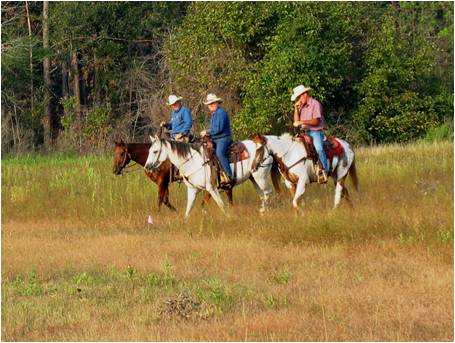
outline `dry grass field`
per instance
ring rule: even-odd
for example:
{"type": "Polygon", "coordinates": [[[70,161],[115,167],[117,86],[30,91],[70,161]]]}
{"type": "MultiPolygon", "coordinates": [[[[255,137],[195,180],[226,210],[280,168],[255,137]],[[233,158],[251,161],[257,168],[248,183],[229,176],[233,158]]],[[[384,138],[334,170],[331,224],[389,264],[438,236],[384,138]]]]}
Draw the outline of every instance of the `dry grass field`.
{"type": "Polygon", "coordinates": [[[361,192],[355,193],[351,187],[355,209],[345,206],[332,211],[334,185],[308,187],[302,213],[291,210],[288,193],[274,197],[273,208],[261,217],[258,212],[259,200],[250,184],[242,185],[234,190],[235,205],[225,217],[212,202],[204,213],[200,207],[201,195],[190,219],[184,222],[185,186],[171,185],[171,200],[178,209],[176,214],[164,208],[158,214],[156,204],[156,187],[139,171],[121,176],[113,176],[111,156],[74,158],[52,157],[6,158],[2,160],[2,341],[214,341],[453,341],[454,308],[453,221],[453,142],[428,144],[359,148],[357,162],[361,192]],[[149,213],[155,224],[146,224],[149,213]]]}

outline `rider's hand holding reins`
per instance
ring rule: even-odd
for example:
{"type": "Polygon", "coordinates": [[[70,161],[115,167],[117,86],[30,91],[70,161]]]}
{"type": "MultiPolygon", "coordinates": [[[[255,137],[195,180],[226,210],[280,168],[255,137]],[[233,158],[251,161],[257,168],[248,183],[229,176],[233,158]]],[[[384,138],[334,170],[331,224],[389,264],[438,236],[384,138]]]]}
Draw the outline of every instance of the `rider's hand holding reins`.
{"type": "Polygon", "coordinates": [[[203,137],[207,135],[207,131],[206,130],[202,130],[200,133],[201,137],[203,137]]]}

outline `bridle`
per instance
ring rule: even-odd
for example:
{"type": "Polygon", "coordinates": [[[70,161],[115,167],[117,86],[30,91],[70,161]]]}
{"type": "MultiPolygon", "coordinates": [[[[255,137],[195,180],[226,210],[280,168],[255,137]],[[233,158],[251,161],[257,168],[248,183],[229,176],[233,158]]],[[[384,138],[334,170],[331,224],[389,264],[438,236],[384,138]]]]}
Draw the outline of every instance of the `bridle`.
{"type": "Polygon", "coordinates": [[[133,161],[135,163],[131,165],[127,165],[127,158],[129,158],[131,162],[132,158],[131,155],[128,151],[128,149],[129,148],[125,147],[125,150],[122,163],[121,162],[120,173],[122,173],[120,174],[133,172],[142,169],[140,168],[133,170],[129,170],[133,167],[137,165],[137,162],[133,161]]]}
{"type": "MultiPolygon", "coordinates": [[[[262,162],[267,158],[262,156],[264,156],[264,151],[267,150],[267,153],[273,157],[276,160],[280,159],[282,162],[285,155],[286,156],[291,150],[294,145],[294,141],[293,141],[289,148],[288,148],[284,154],[280,157],[275,153],[268,148],[266,143],[261,145],[256,151],[260,150],[261,148],[262,159],[258,164],[258,168],[262,162]]],[[[298,160],[290,166],[286,166],[283,162],[279,163],[278,165],[281,171],[281,168],[283,173],[285,170],[289,171],[289,170],[302,162],[304,162],[307,160],[307,156],[304,156],[298,160]]]]}
{"type": "Polygon", "coordinates": [[[264,164],[265,160],[270,156],[274,157],[273,156],[273,155],[269,149],[266,144],[261,144],[261,146],[256,149],[256,156],[258,156],[254,159],[255,165],[256,163],[254,170],[255,171],[259,168],[264,168],[269,166],[273,164],[273,161],[272,163],[264,164]],[[265,156],[265,151],[267,152],[267,156],[265,156]]]}
{"type": "Polygon", "coordinates": [[[160,138],[159,137],[160,141],[160,148],[158,152],[158,154],[155,161],[154,162],[151,167],[152,170],[156,170],[161,164],[163,162],[159,160],[160,156],[161,156],[162,148],[162,143],[160,138]]]}

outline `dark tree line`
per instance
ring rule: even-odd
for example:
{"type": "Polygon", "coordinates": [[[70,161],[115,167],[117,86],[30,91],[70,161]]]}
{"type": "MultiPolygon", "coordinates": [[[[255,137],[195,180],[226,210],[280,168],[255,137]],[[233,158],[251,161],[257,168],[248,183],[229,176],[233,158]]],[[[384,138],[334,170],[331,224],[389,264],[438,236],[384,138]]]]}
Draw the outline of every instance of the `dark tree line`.
{"type": "Polygon", "coordinates": [[[407,141],[427,135],[430,131],[449,127],[453,121],[453,2],[338,2],[334,3],[314,2],[194,2],[27,2],[2,2],[2,152],[66,150],[70,151],[105,150],[115,137],[139,141],[144,139],[169,112],[164,99],[171,92],[184,96],[185,103],[192,109],[197,130],[206,124],[206,113],[201,101],[208,92],[215,92],[226,99],[225,105],[233,118],[233,128],[238,136],[244,137],[254,132],[279,133],[290,129],[292,106],[289,99],[293,87],[300,83],[313,86],[315,95],[324,105],[329,132],[346,136],[356,143],[407,141]]]}

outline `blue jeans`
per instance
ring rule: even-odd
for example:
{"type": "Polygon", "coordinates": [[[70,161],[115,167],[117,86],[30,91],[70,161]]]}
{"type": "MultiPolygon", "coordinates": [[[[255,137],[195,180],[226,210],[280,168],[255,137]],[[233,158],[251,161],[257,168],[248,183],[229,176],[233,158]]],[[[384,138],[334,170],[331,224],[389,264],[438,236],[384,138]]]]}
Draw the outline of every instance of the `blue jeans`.
{"type": "Polygon", "coordinates": [[[324,149],[323,144],[324,138],[324,134],[322,130],[314,131],[310,130],[309,129],[308,134],[312,137],[315,148],[319,158],[326,173],[328,173],[329,169],[327,158],[324,149]]]}
{"type": "Polygon", "coordinates": [[[228,149],[232,143],[232,141],[231,137],[226,137],[215,140],[214,141],[216,145],[216,155],[220,162],[227,175],[231,178],[232,178],[232,172],[230,166],[228,155],[228,149]]]}

